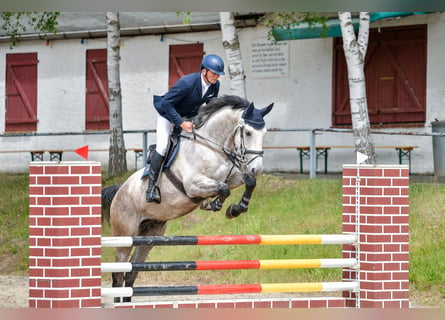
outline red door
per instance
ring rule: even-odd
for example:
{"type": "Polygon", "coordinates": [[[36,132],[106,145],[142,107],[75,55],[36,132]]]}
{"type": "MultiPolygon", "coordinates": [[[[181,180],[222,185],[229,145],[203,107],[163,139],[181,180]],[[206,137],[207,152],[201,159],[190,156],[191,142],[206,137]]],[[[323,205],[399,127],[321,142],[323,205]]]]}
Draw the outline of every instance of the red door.
{"type": "Polygon", "coordinates": [[[187,74],[199,71],[204,52],[203,51],[203,44],[199,43],[195,44],[175,45],[170,45],[169,62],[169,89],[175,84],[178,79],[187,74]]]}
{"type": "Polygon", "coordinates": [[[87,50],[86,63],[86,130],[109,130],[109,110],[108,89],[107,66],[107,49],[96,49],[94,50],[87,50]]]}
{"type": "MultiPolygon", "coordinates": [[[[375,29],[370,30],[370,35],[368,48],[365,61],[365,74],[368,109],[371,124],[383,125],[388,124],[406,124],[423,123],[426,119],[426,67],[427,29],[426,25],[404,27],[375,29]]],[[[333,125],[339,125],[351,124],[349,100],[349,91],[346,65],[341,38],[336,38],[334,42],[335,47],[334,54],[333,125]]]]}
{"type": "Polygon", "coordinates": [[[37,53],[19,53],[17,54],[6,54],[6,115],[5,132],[22,132],[37,131],[37,113],[37,53]]]}

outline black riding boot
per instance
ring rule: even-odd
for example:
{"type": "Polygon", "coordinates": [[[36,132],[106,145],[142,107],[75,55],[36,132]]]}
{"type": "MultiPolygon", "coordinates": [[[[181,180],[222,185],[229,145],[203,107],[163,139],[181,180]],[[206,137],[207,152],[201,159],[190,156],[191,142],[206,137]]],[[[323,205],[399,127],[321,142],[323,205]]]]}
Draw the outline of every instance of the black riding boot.
{"type": "Polygon", "coordinates": [[[150,163],[149,178],[148,187],[146,193],[146,202],[154,202],[161,203],[161,197],[159,189],[156,185],[159,175],[161,168],[163,162],[165,157],[157,153],[156,150],[152,150],[150,158],[150,163]]]}

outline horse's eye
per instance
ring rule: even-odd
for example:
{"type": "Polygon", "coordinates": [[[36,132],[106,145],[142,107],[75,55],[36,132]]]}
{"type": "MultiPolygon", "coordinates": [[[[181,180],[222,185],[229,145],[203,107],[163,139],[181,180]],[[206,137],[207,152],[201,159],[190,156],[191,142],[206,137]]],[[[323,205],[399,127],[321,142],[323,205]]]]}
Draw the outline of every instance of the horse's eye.
{"type": "Polygon", "coordinates": [[[246,134],[247,137],[250,137],[252,135],[251,132],[247,131],[246,134]]]}

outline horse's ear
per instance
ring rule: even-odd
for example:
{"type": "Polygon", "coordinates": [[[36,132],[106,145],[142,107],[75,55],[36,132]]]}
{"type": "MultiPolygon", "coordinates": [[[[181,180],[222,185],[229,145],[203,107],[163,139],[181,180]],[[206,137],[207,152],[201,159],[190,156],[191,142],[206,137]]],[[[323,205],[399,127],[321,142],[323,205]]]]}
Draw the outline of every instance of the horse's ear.
{"type": "Polygon", "coordinates": [[[245,118],[249,119],[251,117],[252,113],[255,108],[254,104],[253,103],[252,101],[245,110],[243,118],[245,118]]]}
{"type": "Polygon", "coordinates": [[[261,113],[263,117],[269,113],[272,109],[274,105],[274,103],[271,103],[270,105],[260,110],[261,113]]]}

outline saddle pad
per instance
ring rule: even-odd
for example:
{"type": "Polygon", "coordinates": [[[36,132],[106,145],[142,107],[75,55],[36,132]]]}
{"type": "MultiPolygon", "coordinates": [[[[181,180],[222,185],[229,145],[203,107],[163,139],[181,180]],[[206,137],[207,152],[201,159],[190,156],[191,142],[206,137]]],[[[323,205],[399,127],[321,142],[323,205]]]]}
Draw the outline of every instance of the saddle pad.
{"type": "MultiPolygon", "coordinates": [[[[178,135],[172,135],[170,139],[170,146],[168,151],[166,160],[163,165],[162,171],[165,171],[169,169],[173,162],[179,150],[180,142],[180,136],[178,135]]],[[[148,162],[145,167],[141,179],[143,179],[149,175],[150,169],[150,165],[148,162]]],[[[156,145],[151,145],[150,147],[150,151],[155,148],[156,145]]]]}

